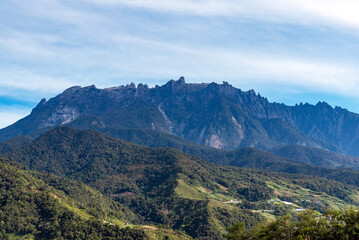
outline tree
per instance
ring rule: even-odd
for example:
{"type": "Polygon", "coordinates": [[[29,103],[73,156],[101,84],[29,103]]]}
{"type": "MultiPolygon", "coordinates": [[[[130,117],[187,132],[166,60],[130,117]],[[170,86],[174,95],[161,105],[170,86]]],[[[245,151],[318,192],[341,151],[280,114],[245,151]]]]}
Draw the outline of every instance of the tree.
{"type": "Polygon", "coordinates": [[[227,238],[227,239],[232,240],[242,240],[249,239],[248,232],[249,231],[245,228],[245,224],[242,222],[237,222],[235,225],[227,228],[228,233],[227,238]]]}

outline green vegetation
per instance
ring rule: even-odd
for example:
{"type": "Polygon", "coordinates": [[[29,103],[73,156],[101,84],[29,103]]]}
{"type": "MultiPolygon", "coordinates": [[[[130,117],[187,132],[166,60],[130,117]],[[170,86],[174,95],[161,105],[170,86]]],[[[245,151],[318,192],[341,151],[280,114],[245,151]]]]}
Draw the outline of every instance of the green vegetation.
{"type": "Polygon", "coordinates": [[[359,212],[352,209],[343,211],[335,210],[328,210],[323,216],[314,211],[310,210],[300,213],[298,217],[294,218],[290,215],[282,216],[273,221],[264,221],[249,230],[246,229],[244,223],[239,222],[233,226],[228,228],[228,232],[227,239],[232,240],[302,240],[306,239],[311,240],[340,240],[359,239],[359,212]]]}
{"type": "MultiPolygon", "coordinates": [[[[94,208],[90,208],[90,203],[86,203],[90,196],[83,195],[84,199],[80,201],[71,198],[63,192],[47,185],[43,180],[39,180],[31,174],[12,165],[6,160],[0,158],[0,239],[15,239],[21,236],[27,239],[145,239],[146,235],[143,230],[138,230],[127,228],[123,228],[110,223],[112,217],[120,216],[122,213],[114,208],[117,204],[101,208],[101,204],[94,206],[94,208]]],[[[99,198],[95,204],[99,203],[105,198],[95,191],[92,193],[99,198]]],[[[76,184],[74,181],[70,182],[76,185],[69,188],[82,187],[83,184],[76,184]]],[[[84,189],[81,194],[86,194],[90,190],[84,189]]],[[[57,177],[51,177],[52,181],[57,177]]]]}
{"type": "Polygon", "coordinates": [[[57,194],[51,194],[60,201],[65,207],[87,219],[94,217],[116,225],[124,225],[124,222],[139,223],[139,221],[135,214],[126,207],[104,196],[99,192],[80,182],[57,176],[52,174],[33,171],[30,171],[31,175],[38,179],[44,181],[49,186],[57,190],[57,194]]]}
{"type": "MultiPolygon", "coordinates": [[[[282,157],[248,147],[227,152],[193,143],[188,140],[229,149],[245,146],[255,146],[261,149],[270,149],[278,145],[299,143],[339,151],[338,147],[324,141],[340,143],[340,147],[352,153],[358,152],[355,131],[347,131],[341,118],[326,114],[333,111],[325,103],[317,106],[301,105],[290,109],[284,105],[272,104],[252,91],[243,92],[225,83],[221,85],[215,84],[186,85],[182,78],[178,81],[172,81],[161,87],[150,89],[142,85],[101,90],[92,85],[85,88],[75,87],[48,101],[44,100],[33,110],[31,115],[2,130],[0,138],[8,140],[0,144],[0,152],[14,162],[0,160],[0,239],[192,239],[223,239],[227,236],[231,239],[356,239],[358,217],[356,212],[344,209],[359,207],[359,171],[335,168],[358,166],[357,159],[333,154],[313,148],[289,146],[278,152],[282,157]],[[63,124],[62,108],[76,108],[79,118],[67,125],[75,128],[96,130],[105,134],[92,131],[79,131],[64,127],[45,127],[63,124]],[[40,137],[33,141],[23,136],[7,139],[20,133],[33,137],[40,137]],[[148,146],[141,146],[109,137],[103,134],[148,146]],[[318,122],[324,113],[326,123],[318,122]],[[186,141],[176,135],[187,137],[186,141]],[[315,138],[310,137],[314,130],[315,138]],[[318,212],[304,210],[311,209],[318,212]]],[[[354,120],[346,111],[342,116],[347,120],[354,120]]]]}
{"type": "Polygon", "coordinates": [[[342,155],[335,153],[319,148],[308,147],[297,145],[288,145],[283,147],[272,149],[271,152],[278,156],[289,158],[293,159],[299,162],[303,162],[319,166],[337,168],[350,167],[358,169],[359,165],[359,158],[357,157],[342,155]]]}
{"type": "Polygon", "coordinates": [[[180,137],[167,133],[146,129],[133,129],[117,127],[104,127],[97,124],[91,124],[102,122],[99,118],[91,116],[87,116],[74,121],[68,125],[78,129],[92,129],[104,133],[109,136],[151,147],[166,147],[175,148],[187,153],[198,157],[209,162],[217,164],[258,169],[275,172],[280,172],[294,174],[300,174],[326,178],[352,185],[359,186],[359,172],[352,169],[332,169],[327,167],[344,167],[349,166],[354,168],[357,164],[358,160],[354,157],[343,156],[323,150],[306,147],[294,146],[287,146],[273,152],[284,157],[280,157],[270,153],[253,148],[246,147],[237,150],[225,151],[194,143],[180,137]]]}
{"type": "MultiPolygon", "coordinates": [[[[159,228],[163,235],[164,228],[173,229],[199,239],[223,239],[227,233],[227,227],[243,220],[249,228],[265,218],[271,219],[301,207],[308,208],[312,207],[322,212],[329,208],[343,209],[350,205],[357,206],[359,193],[357,187],[323,178],[310,176],[268,172],[257,170],[225,166],[214,165],[174,149],[164,148],[148,148],[112,138],[94,131],[80,131],[64,127],[58,127],[45,134],[27,146],[7,155],[10,159],[21,163],[30,169],[47,172],[41,174],[36,172],[37,177],[43,179],[51,186],[65,192],[78,202],[77,209],[92,209],[85,211],[75,210],[64,205],[68,209],[86,219],[90,216],[106,217],[109,222],[117,217],[121,222],[124,218],[141,225],[154,225],[159,228]],[[59,184],[54,175],[48,173],[54,174],[80,181],[91,186],[120,204],[116,206],[105,201],[89,203],[95,194],[81,202],[81,194],[71,189],[71,183],[59,184]],[[96,206],[103,204],[106,213],[96,210],[96,206]],[[120,209],[121,216],[116,216],[112,209],[120,209]],[[294,205],[287,205],[282,201],[292,201],[294,205]],[[268,201],[275,198],[275,202],[268,201]]],[[[152,236],[158,232],[151,231],[152,236]]]]}
{"type": "Polygon", "coordinates": [[[31,142],[33,140],[30,138],[25,136],[19,135],[13,138],[9,139],[8,139],[0,143],[0,154],[4,154],[5,153],[14,151],[19,148],[25,146],[31,142]]]}

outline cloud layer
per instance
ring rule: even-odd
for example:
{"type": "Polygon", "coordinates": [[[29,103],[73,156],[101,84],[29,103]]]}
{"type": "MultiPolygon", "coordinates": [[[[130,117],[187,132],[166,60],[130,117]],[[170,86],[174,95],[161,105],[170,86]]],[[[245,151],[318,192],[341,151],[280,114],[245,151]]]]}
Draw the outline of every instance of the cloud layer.
{"type": "MultiPolygon", "coordinates": [[[[137,83],[142,82],[150,85],[161,84],[170,79],[184,75],[189,82],[228,81],[235,86],[245,90],[253,88],[271,99],[292,104],[288,99],[315,102],[329,96],[333,105],[343,104],[351,110],[359,112],[357,105],[359,98],[356,94],[359,90],[359,70],[357,69],[359,57],[359,19],[356,15],[359,9],[359,2],[346,0],[289,1],[279,0],[268,1],[260,0],[179,0],[175,1],[165,0],[84,0],[76,1],[54,0],[32,0],[30,8],[28,0],[4,0],[0,5],[0,96],[11,96],[34,104],[44,97],[51,97],[73,85],[86,85],[95,84],[100,87],[105,87],[126,84],[132,81],[137,83]],[[335,101],[341,99],[348,96],[350,101],[335,101]]],[[[17,112],[1,107],[0,101],[0,112],[17,112]]]]}
{"type": "Polygon", "coordinates": [[[242,17],[247,17],[270,21],[274,21],[286,23],[291,22],[298,24],[338,24],[342,24],[346,26],[359,27],[359,20],[357,16],[357,12],[359,8],[359,2],[352,0],[344,0],[340,1],[334,0],[293,0],[289,1],[285,0],[274,0],[270,1],[262,0],[181,0],[174,1],[168,0],[156,0],[152,1],[142,0],[89,0],[95,4],[105,6],[119,6],[124,5],[133,7],[150,9],[154,11],[169,12],[184,14],[203,16],[242,17]]]}

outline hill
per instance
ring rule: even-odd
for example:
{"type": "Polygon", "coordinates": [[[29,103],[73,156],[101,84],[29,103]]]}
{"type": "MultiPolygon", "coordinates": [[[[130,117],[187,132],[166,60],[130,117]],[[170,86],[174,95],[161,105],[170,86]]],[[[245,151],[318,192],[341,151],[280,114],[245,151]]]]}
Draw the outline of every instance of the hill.
{"type": "Polygon", "coordinates": [[[312,164],[317,166],[321,166],[335,168],[342,168],[349,167],[353,168],[358,169],[359,165],[359,158],[357,157],[348,156],[334,153],[323,149],[310,147],[306,147],[297,145],[289,145],[287,146],[281,147],[269,150],[274,154],[281,157],[290,158],[295,160],[301,162],[312,164]]]}
{"type": "Polygon", "coordinates": [[[304,104],[292,106],[270,102],[252,90],[245,92],[232,86],[225,82],[221,84],[214,83],[206,84],[186,84],[183,77],[176,81],[170,81],[164,85],[151,88],[140,83],[136,88],[135,84],[105,89],[99,89],[94,86],[84,87],[72,87],[48,101],[43,99],[30,115],[8,127],[0,130],[0,141],[16,136],[20,133],[24,135],[31,135],[39,131],[46,130],[55,126],[63,125],[85,116],[96,116],[103,127],[116,127],[150,129],[174,134],[196,143],[222,149],[233,149],[248,146],[266,150],[290,144],[317,147],[337,152],[342,152],[352,155],[359,155],[359,142],[358,137],[359,115],[338,107],[333,108],[322,101],[316,105],[304,104]]]}
{"type": "Polygon", "coordinates": [[[19,148],[28,144],[32,141],[32,139],[28,137],[20,135],[17,136],[6,140],[0,143],[0,154],[4,154],[5,153],[14,151],[19,148]]]}
{"type": "MultiPolygon", "coordinates": [[[[303,168],[307,172],[311,165],[329,168],[358,168],[359,158],[335,153],[329,151],[324,149],[297,145],[288,145],[271,149],[268,151],[273,154],[251,148],[243,148],[235,150],[222,150],[198,144],[172,134],[167,133],[150,129],[135,129],[119,127],[105,127],[101,125],[101,120],[94,116],[86,116],[64,125],[77,129],[84,130],[89,129],[98,131],[112,137],[121,139],[138,144],[150,147],[166,147],[175,148],[187,153],[198,157],[209,162],[218,164],[245,167],[265,169],[280,172],[288,172],[287,170],[282,168],[283,164],[292,169],[298,169],[303,168]],[[266,168],[260,162],[265,162],[266,168]],[[253,158],[258,159],[253,162],[253,158]]],[[[28,144],[32,140],[27,137],[19,136],[15,138],[7,140],[0,144],[0,148],[5,152],[13,151],[19,147],[28,144]],[[24,143],[20,142],[24,139],[24,143]]],[[[35,132],[30,136],[36,137],[46,132],[47,128],[35,132]]],[[[300,173],[298,172],[289,172],[290,173],[300,173]]]]}
{"type": "Polygon", "coordinates": [[[272,173],[240,168],[214,165],[174,149],[164,148],[148,148],[112,138],[94,131],[80,131],[65,127],[58,127],[46,133],[28,145],[7,156],[12,160],[17,161],[32,169],[49,172],[81,181],[95,188],[104,194],[129,207],[137,216],[142,224],[155,224],[166,225],[173,229],[182,230],[193,237],[203,239],[221,239],[225,236],[227,227],[239,221],[245,221],[249,226],[254,224],[265,217],[270,217],[274,214],[279,214],[299,206],[310,207],[323,211],[327,208],[344,208],[357,205],[358,192],[356,187],[323,178],[300,175],[291,175],[280,173],[272,173]],[[297,201],[296,205],[274,204],[267,201],[272,198],[283,200],[297,201]]]}
{"type": "MultiPolygon", "coordinates": [[[[357,161],[355,157],[336,154],[322,149],[298,146],[297,145],[287,146],[277,149],[300,149],[302,153],[312,153],[303,158],[303,154],[290,154],[281,156],[281,151],[275,152],[279,155],[275,155],[269,152],[263,151],[253,148],[247,147],[235,150],[223,150],[197,144],[184,139],[175,135],[148,129],[130,129],[118,127],[100,127],[98,118],[89,116],[75,121],[67,125],[80,129],[92,129],[106,134],[106,135],[143,145],[151,147],[169,147],[178,149],[186,153],[200,158],[209,162],[221,165],[225,165],[241,167],[294,174],[299,174],[316,176],[331,179],[345,183],[359,185],[359,176],[357,171],[347,168],[356,168],[357,161]],[[335,161],[335,166],[332,161],[335,161]]],[[[270,151],[276,151],[276,148],[270,151]]]]}
{"type": "Polygon", "coordinates": [[[146,236],[143,230],[139,229],[138,230],[121,228],[114,224],[123,221],[136,220],[134,214],[129,210],[107,198],[98,192],[78,182],[61,178],[51,175],[25,171],[5,159],[0,158],[0,226],[1,224],[0,236],[5,239],[9,238],[14,239],[25,235],[27,239],[97,239],[101,238],[108,239],[145,239],[146,236]]]}

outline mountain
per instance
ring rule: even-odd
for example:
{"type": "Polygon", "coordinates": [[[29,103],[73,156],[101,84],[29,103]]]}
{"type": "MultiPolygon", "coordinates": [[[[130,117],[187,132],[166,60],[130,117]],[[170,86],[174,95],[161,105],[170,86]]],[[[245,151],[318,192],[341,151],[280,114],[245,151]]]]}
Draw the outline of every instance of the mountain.
{"type": "Polygon", "coordinates": [[[344,208],[358,205],[359,192],[356,186],[318,177],[268,172],[212,164],[174,149],[166,148],[149,148],[112,138],[94,131],[84,131],[76,130],[66,127],[56,127],[29,144],[7,155],[11,160],[19,162],[31,169],[50,173],[80,181],[87,184],[129,208],[137,217],[141,224],[165,225],[171,228],[183,231],[193,237],[201,239],[223,239],[226,233],[226,228],[238,221],[245,221],[248,226],[256,224],[260,220],[273,214],[279,214],[299,206],[313,208],[323,212],[327,208],[344,208]],[[298,201],[296,205],[272,204],[267,201],[272,198],[278,198],[283,200],[298,201]]]}
{"type": "Polygon", "coordinates": [[[55,126],[67,124],[87,116],[95,116],[99,121],[93,123],[103,127],[116,127],[150,129],[174,134],[193,142],[222,149],[233,149],[245,146],[250,146],[266,150],[290,144],[317,147],[340,153],[359,155],[359,115],[338,107],[333,108],[324,102],[320,102],[316,105],[304,104],[292,106],[270,102],[252,90],[245,92],[232,86],[225,82],[221,84],[214,83],[190,84],[185,83],[184,77],[176,81],[172,80],[164,85],[151,88],[140,83],[137,87],[133,84],[113,88],[99,89],[94,86],[84,87],[72,87],[48,101],[44,99],[34,108],[30,115],[8,127],[0,130],[0,141],[22,134],[36,136],[55,126]]]}

